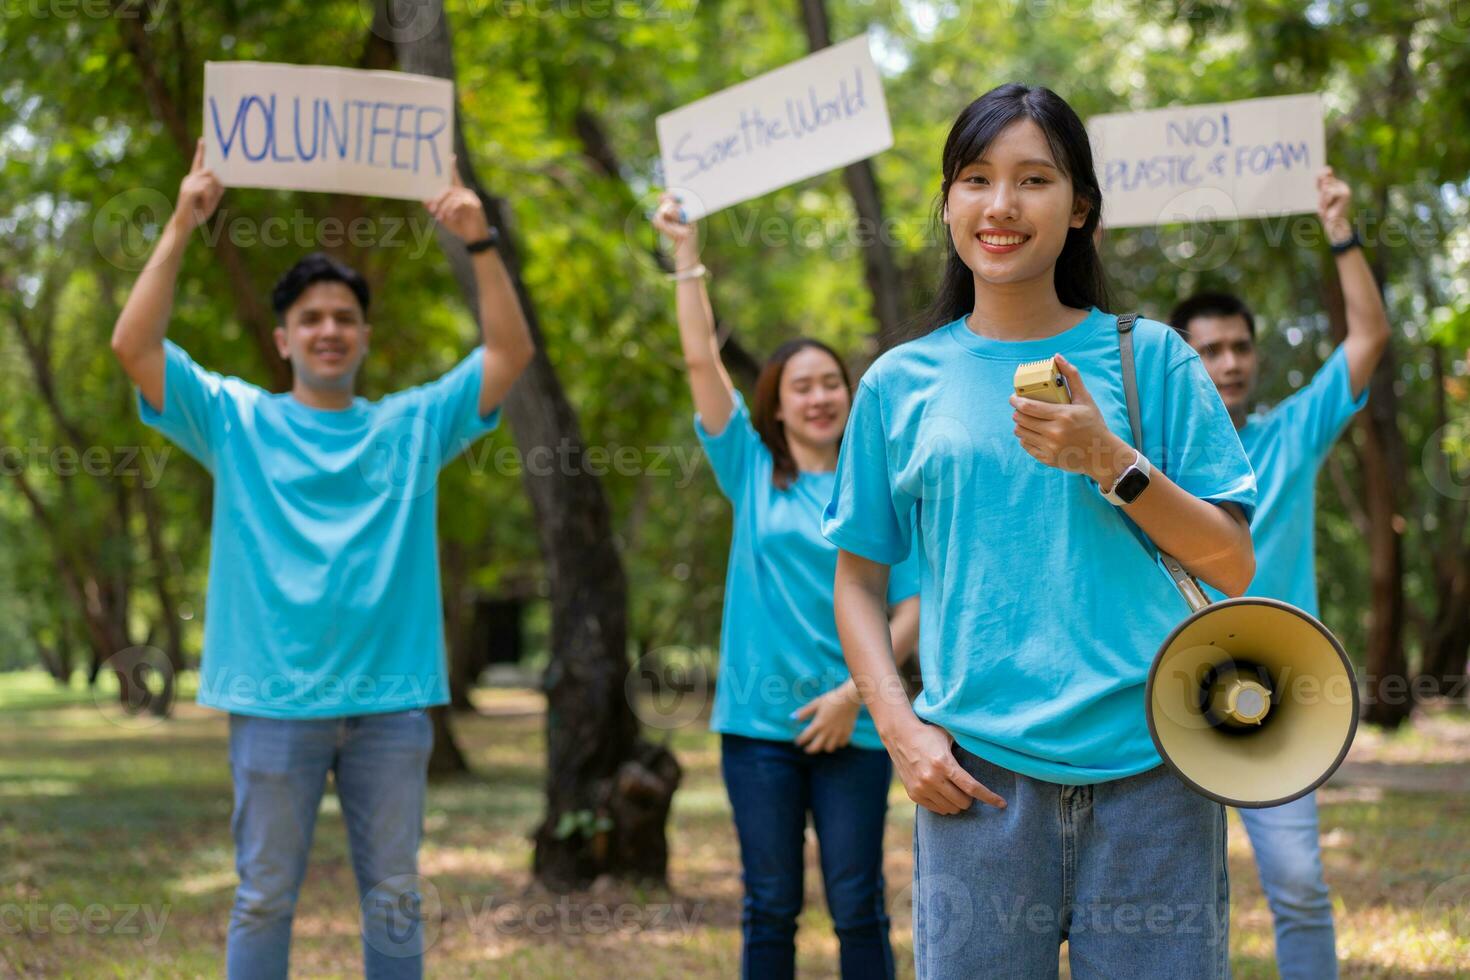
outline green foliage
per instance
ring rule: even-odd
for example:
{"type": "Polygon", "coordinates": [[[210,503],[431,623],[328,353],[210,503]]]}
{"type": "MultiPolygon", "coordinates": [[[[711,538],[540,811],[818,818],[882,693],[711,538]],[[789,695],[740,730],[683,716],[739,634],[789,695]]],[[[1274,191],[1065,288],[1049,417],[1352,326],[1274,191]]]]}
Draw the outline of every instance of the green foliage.
{"type": "MultiPolygon", "coordinates": [[[[890,228],[916,311],[937,279],[943,241],[932,221],[940,147],[955,112],[990,86],[1013,79],[1050,84],[1087,116],[1096,112],[1319,90],[1329,105],[1329,154],[1370,221],[1370,253],[1387,276],[1410,470],[1404,514],[1411,605],[1432,615],[1427,554],[1440,501],[1418,462],[1435,426],[1431,342],[1444,345],[1450,411],[1464,414],[1470,151],[1470,51],[1451,3],[1323,2],[1307,8],[1265,0],[1244,3],[1045,0],[930,5],[830,0],[834,38],[874,31],[895,131],[895,148],[875,160],[890,228]]],[[[208,474],[142,426],[105,342],[148,239],[173,199],[186,161],[154,98],[159,85],[174,95],[189,134],[199,132],[203,61],[213,58],[357,65],[369,42],[366,2],[247,2],[216,5],[159,4],[141,42],[124,18],[6,16],[0,30],[0,445],[68,443],[32,374],[15,324],[49,336],[63,405],[89,445],[172,451],[153,496],[163,530],[163,558],[151,557],[137,512],[118,530],[106,481],[59,474],[49,462],[27,472],[60,527],[48,535],[9,483],[0,494],[0,667],[34,662],[40,648],[80,642],[78,615],[55,570],[58,549],[130,576],[134,639],[156,637],[161,608],[148,582],[162,574],[187,612],[186,649],[197,656],[210,502],[208,474]]],[[[630,447],[636,465],[609,465],[604,479],[629,576],[631,640],[640,648],[713,645],[717,635],[730,514],[703,463],[687,477],[676,459],[696,453],[669,288],[656,265],[646,217],[660,183],[653,123],[658,114],[807,53],[797,2],[764,0],[603,4],[601,16],[559,16],[558,7],[467,2],[451,6],[466,134],[483,182],[510,201],[548,351],[578,412],[584,441],[609,453],[630,447]],[[607,174],[583,141],[589,118],[603,131],[619,167],[607,174]]],[[[716,310],[745,346],[760,354],[796,332],[817,335],[862,360],[873,323],[845,185],[833,173],[723,212],[703,223],[716,310]]],[[[1323,255],[1313,216],[1202,229],[1143,229],[1110,233],[1105,250],[1119,306],[1162,317],[1177,298],[1203,285],[1238,289],[1261,314],[1265,400],[1276,401],[1304,382],[1327,351],[1323,255]]],[[[261,292],[301,253],[322,246],[325,216],[408,221],[406,244],[328,248],[364,268],[374,288],[374,348],[361,383],[369,398],[435,377],[467,352],[475,334],[421,209],[409,203],[236,189],[226,193],[218,234],[257,233],[268,216],[301,216],[306,231],[279,247],[241,242],[244,272],[261,292]]],[[[501,429],[444,473],[439,504],[447,589],[545,594],[535,531],[511,434],[501,429]]],[[[240,313],[226,270],[197,235],[184,270],[170,335],[208,367],[268,384],[271,367],[240,313]]],[[[1360,481],[1349,448],[1341,446],[1320,489],[1323,616],[1360,652],[1369,570],[1353,511],[1360,481]]]]}

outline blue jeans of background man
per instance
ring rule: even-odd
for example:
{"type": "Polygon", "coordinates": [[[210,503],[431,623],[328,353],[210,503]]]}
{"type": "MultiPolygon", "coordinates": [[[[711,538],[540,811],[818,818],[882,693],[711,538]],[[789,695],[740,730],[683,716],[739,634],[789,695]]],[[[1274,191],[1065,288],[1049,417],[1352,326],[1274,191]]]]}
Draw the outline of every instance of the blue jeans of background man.
{"type": "Polygon", "coordinates": [[[956,745],[952,751],[964,769],[1008,803],[1002,810],[976,801],[958,815],[940,815],[918,806],[914,842],[913,928],[917,978],[921,980],[972,980],[977,977],[1034,980],[1058,977],[1060,944],[1065,938],[1073,980],[1221,980],[1228,977],[1228,886],[1224,808],[1192,792],[1161,766],[1135,776],[1092,785],[1070,786],[1033,779],[993,765],[956,745]]]}
{"type": "Polygon", "coordinates": [[[1277,964],[1282,980],[1336,980],[1337,970],[1332,903],[1323,876],[1319,838],[1319,823],[1315,792],[1282,806],[1263,809],[1242,809],[1238,810],[1251,841],[1261,882],[1274,918],[1277,964]]]}
{"type": "Polygon", "coordinates": [[[422,936],[418,915],[417,853],[421,837],[427,765],[434,735],[427,712],[418,710],[328,719],[290,720],[231,715],[229,751],[235,802],[232,823],[239,883],[230,920],[226,954],[228,975],[239,980],[273,980],[287,976],[293,912],[305,872],[317,814],[329,771],[334,775],[360,895],[365,972],[369,980],[422,976],[422,936]]]}
{"type": "Polygon", "coordinates": [[[795,743],[722,735],[722,769],[739,839],[744,880],[742,978],[780,980],[794,976],[796,922],[803,905],[804,840],[809,812],[815,829],[827,903],[839,941],[841,975],[846,980],[895,976],[884,897],[882,841],[892,769],[887,752],[848,746],[829,753],[808,754],[795,743]]]}

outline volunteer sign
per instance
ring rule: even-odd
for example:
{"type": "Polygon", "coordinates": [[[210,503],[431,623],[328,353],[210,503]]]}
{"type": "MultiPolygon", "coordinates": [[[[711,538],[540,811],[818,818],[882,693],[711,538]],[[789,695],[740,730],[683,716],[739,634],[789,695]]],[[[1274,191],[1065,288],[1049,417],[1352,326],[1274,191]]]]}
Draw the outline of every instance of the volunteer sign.
{"type": "Polygon", "coordinates": [[[392,71],[374,71],[250,62],[207,62],[205,68],[204,125],[206,143],[205,161],[226,186],[322,191],[419,200],[430,198],[448,184],[453,128],[453,86],[449,80],[392,71]]]}
{"type": "Polygon", "coordinates": [[[1317,206],[1316,174],[1326,163],[1321,96],[1308,94],[1096,116],[1087,123],[1104,200],[1103,224],[1109,228],[1210,220],[1260,217],[1315,211],[1317,206]]]}
{"type": "Polygon", "coordinates": [[[864,34],[658,117],[656,125],[666,187],[682,194],[689,221],[889,149],[894,141],[881,82],[864,34]]]}

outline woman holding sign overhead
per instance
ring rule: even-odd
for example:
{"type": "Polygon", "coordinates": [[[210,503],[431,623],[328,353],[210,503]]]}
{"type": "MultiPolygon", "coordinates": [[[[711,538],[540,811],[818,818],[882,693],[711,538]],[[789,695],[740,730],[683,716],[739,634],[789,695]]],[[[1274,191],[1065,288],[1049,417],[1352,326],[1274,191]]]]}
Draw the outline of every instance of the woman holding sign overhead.
{"type": "MultiPolygon", "coordinates": [[[[837,550],[820,535],[821,514],[832,493],[836,461],[851,399],[850,381],[840,357],[819,341],[801,337],[784,343],[766,362],[757,381],[753,409],[748,409],[721,364],[694,226],[682,221],[677,199],[665,194],[652,223],[675,243],[678,325],[695,408],[695,427],[721,489],[733,506],[734,528],[727,574],[720,664],[710,728],[721,733],[722,769],[740,843],[744,883],[742,976],[767,979],[794,975],[796,921],[803,903],[804,837],[809,813],[815,828],[828,905],[839,937],[842,977],[892,977],[894,972],[884,901],[881,846],[892,767],[843,661],[832,609],[837,550]]],[[[900,565],[878,603],[885,630],[884,648],[904,660],[915,646],[918,616],[914,565],[900,565]]]]}
{"type": "Polygon", "coordinates": [[[1134,339],[1144,447],[1131,446],[1117,331],[1092,237],[1103,204],[1086,131],[1071,107],[1048,89],[1006,84],[975,101],[957,117],[943,150],[940,218],[948,229],[947,264],[939,294],[916,337],[875,361],[856,394],[823,530],[840,549],[835,604],[847,658],[916,810],[913,943],[919,977],[1055,977],[1063,939],[1075,978],[1225,977],[1228,910],[1224,809],[1189,790],[1161,766],[1146,727],[1142,693],[1153,652],[1188,610],[1136,531],[1179,558],[1188,570],[1228,594],[1240,594],[1254,571],[1246,519],[1255,502],[1255,482],[1230,420],[1196,354],[1167,325],[1138,319],[1134,339]],[[913,550],[924,556],[920,660],[924,689],[914,705],[899,697],[883,603],[890,568],[913,550]],[[1053,358],[1067,394],[1053,402],[1016,397],[1017,367],[1053,358]]]}

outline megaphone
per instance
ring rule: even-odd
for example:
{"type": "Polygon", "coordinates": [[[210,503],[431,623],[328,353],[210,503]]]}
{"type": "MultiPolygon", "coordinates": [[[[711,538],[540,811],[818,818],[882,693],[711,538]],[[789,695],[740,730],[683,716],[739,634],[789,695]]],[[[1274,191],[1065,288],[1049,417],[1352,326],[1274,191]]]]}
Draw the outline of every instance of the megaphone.
{"type": "Polygon", "coordinates": [[[1145,702],[1149,732],[1164,763],[1193,791],[1231,807],[1260,808],[1281,805],[1307,794],[1327,780],[1344,760],[1356,731],[1360,698],[1350,661],[1338,640],[1319,620],[1293,605],[1268,598],[1242,597],[1210,603],[1197,584],[1170,555],[1159,554],[1193,612],[1167,637],[1154,659],[1147,680],[1145,702]]]}

